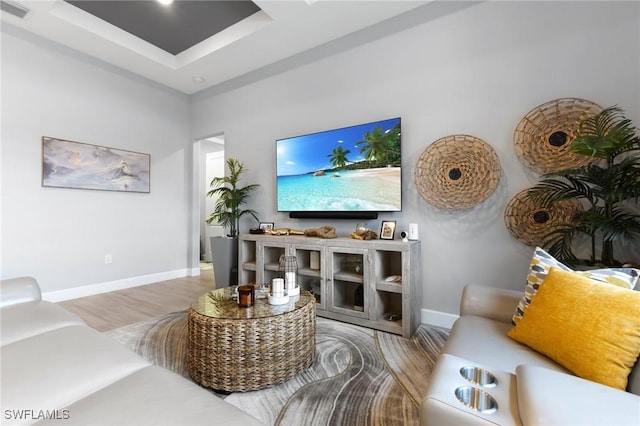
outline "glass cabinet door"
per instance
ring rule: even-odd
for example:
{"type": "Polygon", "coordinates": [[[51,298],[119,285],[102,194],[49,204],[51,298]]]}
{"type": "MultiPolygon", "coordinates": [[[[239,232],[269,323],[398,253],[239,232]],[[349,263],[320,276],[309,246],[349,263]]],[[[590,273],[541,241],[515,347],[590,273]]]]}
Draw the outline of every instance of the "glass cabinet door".
{"type": "Polygon", "coordinates": [[[310,291],[315,297],[317,309],[326,309],[326,297],[324,297],[326,285],[325,280],[325,255],[323,247],[316,245],[294,244],[292,250],[296,257],[298,269],[298,284],[302,290],[310,291]]]}
{"type": "Polygon", "coordinates": [[[289,254],[289,245],[283,242],[282,243],[272,242],[260,242],[258,248],[260,252],[260,257],[262,260],[260,267],[260,278],[262,282],[259,284],[269,284],[273,278],[277,277],[278,275],[280,264],[280,257],[289,254]]]}
{"type": "Polygon", "coordinates": [[[367,319],[369,315],[369,295],[370,289],[368,289],[370,264],[368,257],[368,251],[364,249],[330,247],[328,251],[329,272],[327,280],[329,300],[329,310],[337,313],[367,319]]]}

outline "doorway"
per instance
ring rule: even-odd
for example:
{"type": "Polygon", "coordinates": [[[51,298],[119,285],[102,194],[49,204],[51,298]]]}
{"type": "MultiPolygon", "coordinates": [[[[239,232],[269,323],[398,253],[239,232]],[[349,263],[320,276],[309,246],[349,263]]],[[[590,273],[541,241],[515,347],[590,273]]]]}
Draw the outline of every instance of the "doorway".
{"type": "Polygon", "coordinates": [[[225,233],[223,227],[216,223],[207,224],[206,220],[212,214],[216,200],[206,195],[210,188],[210,182],[215,177],[220,177],[224,176],[225,170],[225,161],[224,134],[211,137],[199,140],[200,151],[199,154],[199,170],[200,174],[199,183],[200,204],[199,215],[200,243],[200,259],[201,273],[205,272],[212,273],[210,237],[215,236],[221,236],[225,233]]]}

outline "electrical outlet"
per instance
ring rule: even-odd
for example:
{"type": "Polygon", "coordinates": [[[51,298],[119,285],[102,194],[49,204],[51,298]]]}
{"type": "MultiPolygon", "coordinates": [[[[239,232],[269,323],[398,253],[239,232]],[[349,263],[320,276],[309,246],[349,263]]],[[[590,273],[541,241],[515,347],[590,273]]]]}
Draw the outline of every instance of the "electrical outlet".
{"type": "Polygon", "coordinates": [[[104,258],[104,263],[107,264],[111,264],[113,261],[112,255],[110,254],[106,254],[104,258]]]}

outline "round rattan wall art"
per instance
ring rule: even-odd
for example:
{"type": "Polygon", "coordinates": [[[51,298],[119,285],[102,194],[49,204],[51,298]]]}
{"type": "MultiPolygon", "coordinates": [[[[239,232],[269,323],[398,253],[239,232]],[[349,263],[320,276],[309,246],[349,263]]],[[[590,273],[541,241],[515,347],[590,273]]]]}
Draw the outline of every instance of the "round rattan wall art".
{"type": "Polygon", "coordinates": [[[591,101],[575,98],[561,98],[543,104],[533,109],[520,121],[515,130],[514,137],[514,146],[517,157],[529,168],[538,173],[543,174],[565,169],[582,167],[595,160],[589,157],[572,153],[569,149],[570,143],[577,135],[578,126],[581,121],[602,111],[601,107],[591,101]]]}
{"type": "Polygon", "coordinates": [[[450,210],[464,210],[475,206],[488,198],[494,191],[498,185],[500,179],[501,171],[498,157],[492,147],[480,139],[467,135],[450,135],[437,140],[426,148],[418,159],[414,173],[415,183],[421,196],[430,204],[441,209],[450,210]]]}
{"type": "Polygon", "coordinates": [[[517,194],[510,200],[505,209],[504,218],[506,226],[513,237],[527,245],[534,247],[543,245],[544,237],[563,223],[568,223],[574,214],[582,210],[582,206],[578,200],[568,200],[555,203],[549,208],[545,208],[535,203],[528,195],[528,188],[517,194]]]}

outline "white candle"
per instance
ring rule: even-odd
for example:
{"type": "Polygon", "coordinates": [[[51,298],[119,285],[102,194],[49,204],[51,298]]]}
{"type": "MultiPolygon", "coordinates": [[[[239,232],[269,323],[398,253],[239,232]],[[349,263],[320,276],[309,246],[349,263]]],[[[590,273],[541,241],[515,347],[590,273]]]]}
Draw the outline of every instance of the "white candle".
{"type": "Polygon", "coordinates": [[[290,290],[296,287],[296,273],[294,272],[286,272],[285,275],[286,286],[287,290],[290,290]]]}
{"type": "Polygon", "coordinates": [[[281,278],[276,278],[272,279],[272,294],[275,296],[279,297],[284,295],[284,280],[281,278]]]}

